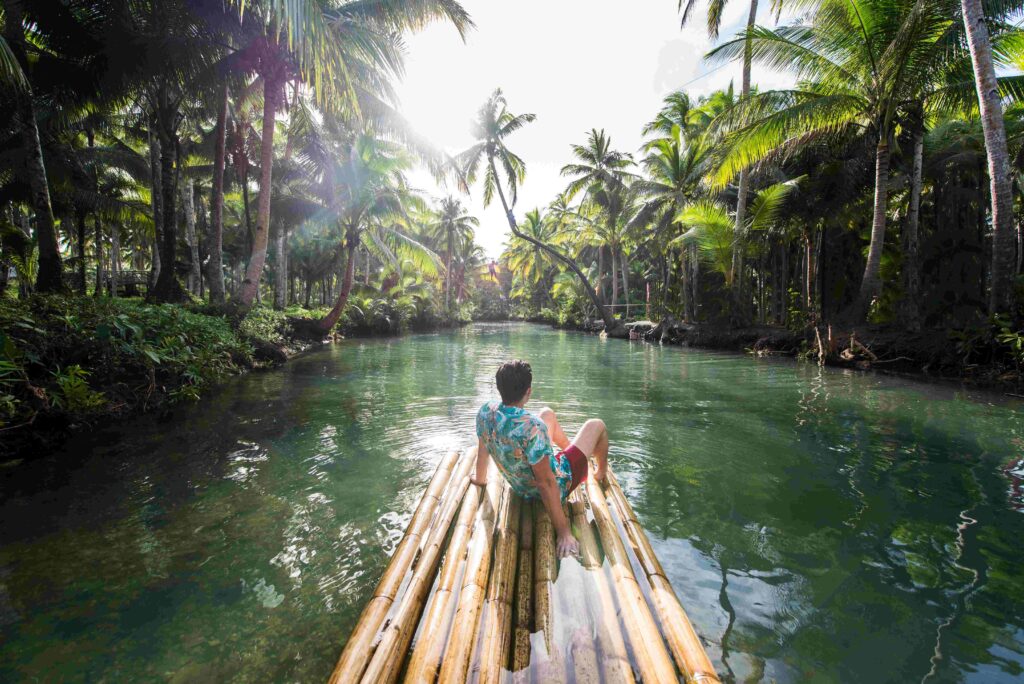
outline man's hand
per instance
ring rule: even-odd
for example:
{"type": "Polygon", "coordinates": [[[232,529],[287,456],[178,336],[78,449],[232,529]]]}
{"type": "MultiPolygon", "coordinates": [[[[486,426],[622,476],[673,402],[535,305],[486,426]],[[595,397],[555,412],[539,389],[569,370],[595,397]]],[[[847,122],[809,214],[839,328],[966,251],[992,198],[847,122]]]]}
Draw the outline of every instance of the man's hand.
{"type": "Polygon", "coordinates": [[[558,535],[556,545],[557,554],[559,558],[571,557],[578,557],[580,553],[580,548],[578,542],[568,529],[558,535]]]}

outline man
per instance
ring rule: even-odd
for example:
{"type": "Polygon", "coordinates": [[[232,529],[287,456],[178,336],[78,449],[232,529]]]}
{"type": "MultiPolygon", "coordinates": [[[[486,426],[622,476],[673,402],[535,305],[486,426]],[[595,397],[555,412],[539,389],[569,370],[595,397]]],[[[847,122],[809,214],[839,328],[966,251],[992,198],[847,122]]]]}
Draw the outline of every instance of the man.
{"type": "Polygon", "coordinates": [[[532,369],[528,363],[518,360],[504,363],[496,372],[496,384],[502,402],[489,401],[478,412],[476,423],[478,438],[478,457],[473,484],[485,487],[490,455],[494,457],[497,466],[514,492],[528,499],[540,498],[555,529],[558,556],[578,555],[579,548],[561,504],[568,495],[587,478],[589,456],[594,456],[597,461],[595,479],[602,482],[606,476],[609,445],[605,423],[598,419],[587,420],[570,444],[552,409],[544,408],[536,416],[524,409],[532,394],[532,369]],[[560,449],[556,454],[552,447],[552,442],[560,449]]]}

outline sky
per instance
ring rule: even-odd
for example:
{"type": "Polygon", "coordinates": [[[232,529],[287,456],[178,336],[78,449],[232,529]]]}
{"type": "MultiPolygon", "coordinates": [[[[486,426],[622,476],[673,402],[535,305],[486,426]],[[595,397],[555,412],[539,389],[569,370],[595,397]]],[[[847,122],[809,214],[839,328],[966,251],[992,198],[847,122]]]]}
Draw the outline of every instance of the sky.
{"type": "MultiPolygon", "coordinates": [[[[696,97],[741,81],[739,63],[711,64],[702,59],[713,45],[705,32],[706,3],[699,4],[686,28],[681,29],[676,0],[522,0],[512,3],[489,0],[462,0],[476,26],[463,41],[451,25],[437,24],[407,38],[406,73],[398,88],[402,112],[418,132],[449,153],[465,151],[473,142],[469,123],[494,88],[501,87],[514,114],[533,113],[537,119],[507,139],[507,145],[525,161],[528,171],[514,212],[518,218],[532,208],[546,206],[568,183],[559,169],[571,160],[570,144],[583,144],[591,128],[605,129],[617,150],[636,153],[642,142],[641,128],[657,114],[664,96],[682,87],[696,97]]],[[[489,257],[498,258],[510,232],[497,199],[485,210],[479,187],[464,201],[480,222],[476,238],[489,257]]],[[[750,3],[734,0],[726,5],[720,40],[727,40],[744,24],[750,3]]],[[[412,183],[432,198],[457,193],[455,189],[440,188],[422,168],[411,175],[412,183]]],[[[787,76],[768,72],[754,65],[752,81],[763,89],[785,86],[787,76]]],[[[763,6],[757,22],[772,25],[769,8],[763,6]]]]}

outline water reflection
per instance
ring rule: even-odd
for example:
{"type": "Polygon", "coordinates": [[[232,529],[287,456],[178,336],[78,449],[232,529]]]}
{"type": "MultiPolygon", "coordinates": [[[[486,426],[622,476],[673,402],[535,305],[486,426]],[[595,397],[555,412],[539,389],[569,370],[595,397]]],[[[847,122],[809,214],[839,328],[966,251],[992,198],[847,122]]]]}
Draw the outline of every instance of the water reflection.
{"type": "MultiPolygon", "coordinates": [[[[528,326],[482,325],[452,333],[393,340],[347,342],[296,360],[281,370],[242,377],[215,396],[166,417],[150,417],[83,436],[59,455],[0,470],[0,680],[317,681],[325,678],[402,531],[435,464],[448,450],[468,445],[478,404],[494,395],[493,370],[507,357],[527,357],[535,369],[537,406],[551,404],[570,428],[591,416],[604,417],[613,438],[612,457],[624,489],[719,670],[737,681],[1014,682],[1024,671],[1024,516],[1024,424],[1020,403],[928,385],[763,359],[615,342],[528,326]]],[[[601,609],[578,594],[592,572],[564,562],[551,599],[559,607],[552,624],[566,672],[589,659],[578,616],[601,609]]]]}

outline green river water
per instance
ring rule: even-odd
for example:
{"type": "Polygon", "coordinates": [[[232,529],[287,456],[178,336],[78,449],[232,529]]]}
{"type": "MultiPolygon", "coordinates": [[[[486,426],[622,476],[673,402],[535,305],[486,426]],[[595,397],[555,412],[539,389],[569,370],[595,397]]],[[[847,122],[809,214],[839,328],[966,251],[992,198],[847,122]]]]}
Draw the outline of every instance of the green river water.
{"type": "Polygon", "coordinates": [[[592,415],[605,419],[611,433],[613,467],[723,679],[740,682],[1016,682],[1024,675],[1024,404],[995,395],[775,360],[614,341],[526,325],[481,324],[456,332],[388,340],[349,341],[302,356],[279,370],[240,377],[196,405],[80,435],[58,455],[0,467],[0,682],[319,682],[325,680],[438,461],[446,451],[470,445],[476,408],[494,395],[493,372],[503,359],[522,357],[534,366],[534,409],[551,404],[570,429],[592,415]]]}

